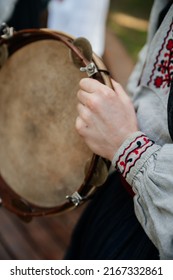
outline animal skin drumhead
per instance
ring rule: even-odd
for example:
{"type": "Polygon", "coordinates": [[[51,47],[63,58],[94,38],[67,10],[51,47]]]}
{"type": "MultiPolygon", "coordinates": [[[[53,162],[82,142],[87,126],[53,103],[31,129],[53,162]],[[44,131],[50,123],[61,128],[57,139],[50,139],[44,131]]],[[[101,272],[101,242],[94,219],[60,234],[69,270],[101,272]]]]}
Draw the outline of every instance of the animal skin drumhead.
{"type": "Polygon", "coordinates": [[[75,129],[75,121],[77,114],[76,106],[77,102],[76,95],[80,79],[86,75],[80,72],[72,63],[69,54],[69,48],[60,41],[56,40],[41,40],[29,44],[23,47],[10,56],[0,70],[0,171],[1,175],[7,184],[18,194],[30,202],[39,206],[48,207],[56,206],[64,202],[66,195],[70,195],[78,189],[84,179],[84,174],[85,164],[92,154],[78,134],[75,129]]]}

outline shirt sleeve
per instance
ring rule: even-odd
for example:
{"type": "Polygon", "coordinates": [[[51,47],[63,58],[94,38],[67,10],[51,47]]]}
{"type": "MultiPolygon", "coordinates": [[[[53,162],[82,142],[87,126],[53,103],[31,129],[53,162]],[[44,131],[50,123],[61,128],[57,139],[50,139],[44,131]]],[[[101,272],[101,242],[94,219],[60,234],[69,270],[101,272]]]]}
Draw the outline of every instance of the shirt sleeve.
{"type": "Polygon", "coordinates": [[[148,44],[145,44],[139,53],[138,58],[138,60],[128,80],[127,87],[126,89],[131,99],[133,99],[134,95],[134,94],[138,89],[138,85],[142,74],[143,68],[145,64],[148,48],[148,44]]]}
{"type": "Polygon", "coordinates": [[[173,259],[173,144],[166,144],[162,146],[157,145],[142,132],[138,131],[125,141],[116,153],[112,161],[113,166],[117,169],[131,186],[135,194],[134,197],[134,202],[135,212],[138,219],[149,237],[158,249],[159,250],[161,259],[173,259]]]}

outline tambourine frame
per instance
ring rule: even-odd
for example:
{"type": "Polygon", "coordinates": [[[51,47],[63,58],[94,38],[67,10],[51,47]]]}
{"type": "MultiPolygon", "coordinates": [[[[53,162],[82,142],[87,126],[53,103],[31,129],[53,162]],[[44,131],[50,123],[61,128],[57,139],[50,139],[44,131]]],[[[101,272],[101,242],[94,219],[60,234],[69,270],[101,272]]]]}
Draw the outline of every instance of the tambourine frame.
{"type": "MultiPolygon", "coordinates": [[[[61,205],[54,207],[41,207],[33,204],[24,199],[14,191],[10,187],[0,175],[0,190],[1,204],[6,208],[15,214],[21,217],[26,218],[30,218],[38,216],[45,216],[49,215],[58,214],[67,210],[74,208],[78,203],[75,205],[73,201],[69,199],[61,205]]],[[[28,29],[30,30],[24,30],[17,32],[9,38],[0,38],[0,47],[4,44],[7,46],[8,52],[9,57],[18,50],[28,44],[40,40],[50,39],[53,40],[59,40],[67,46],[77,55],[80,60],[83,67],[86,67],[90,62],[84,56],[80,50],[76,47],[73,44],[74,39],[65,34],[50,30],[28,29]]],[[[96,190],[97,188],[92,182],[93,172],[97,167],[98,163],[101,158],[97,155],[93,154],[89,168],[89,169],[84,179],[84,181],[81,185],[77,190],[77,192],[81,198],[80,204],[87,200],[96,190]]],[[[108,72],[100,58],[93,54],[93,61],[97,67],[98,72],[91,77],[96,79],[112,88],[108,72]]],[[[106,163],[109,167],[109,162],[106,161],[106,163]]]]}

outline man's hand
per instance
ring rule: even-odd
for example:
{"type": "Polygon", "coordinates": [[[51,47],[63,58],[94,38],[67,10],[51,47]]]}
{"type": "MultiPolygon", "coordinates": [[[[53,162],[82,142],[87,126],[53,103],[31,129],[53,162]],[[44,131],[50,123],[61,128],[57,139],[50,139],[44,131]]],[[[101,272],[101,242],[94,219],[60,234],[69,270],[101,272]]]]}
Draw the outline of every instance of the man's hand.
{"type": "Polygon", "coordinates": [[[78,132],[84,139],[86,143],[93,152],[94,153],[99,155],[110,160],[111,161],[115,153],[124,141],[126,139],[134,132],[138,131],[137,121],[136,116],[133,105],[126,93],[120,85],[114,81],[112,81],[114,90],[101,83],[96,80],[87,78],[81,80],[79,84],[80,88],[77,94],[78,100],[79,102],[77,106],[78,114],[79,114],[76,120],[76,128],[78,132]]]}

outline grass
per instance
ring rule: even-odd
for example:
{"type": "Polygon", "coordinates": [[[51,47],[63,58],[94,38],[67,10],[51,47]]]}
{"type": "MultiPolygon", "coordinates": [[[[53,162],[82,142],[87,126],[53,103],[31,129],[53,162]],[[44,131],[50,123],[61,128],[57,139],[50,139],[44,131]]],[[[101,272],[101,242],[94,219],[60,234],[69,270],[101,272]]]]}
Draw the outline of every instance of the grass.
{"type": "Polygon", "coordinates": [[[147,0],[143,1],[139,0],[133,0],[129,1],[127,0],[123,0],[119,1],[111,0],[110,3],[110,12],[108,18],[108,26],[113,32],[116,36],[118,36],[126,48],[129,54],[133,59],[135,61],[137,60],[137,56],[139,51],[144,44],[146,39],[147,31],[147,29],[143,28],[140,29],[138,25],[138,21],[143,23],[144,22],[148,21],[153,0],[147,0]],[[126,23],[126,27],[121,21],[121,23],[115,19],[117,15],[122,15],[129,16],[133,21],[133,19],[137,20],[136,27],[133,24],[133,29],[129,24],[129,27],[126,23]]]}

